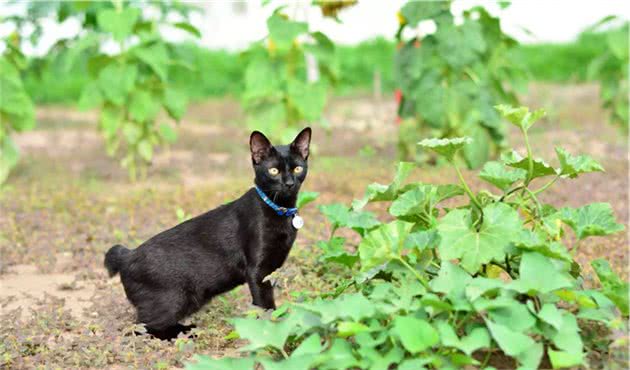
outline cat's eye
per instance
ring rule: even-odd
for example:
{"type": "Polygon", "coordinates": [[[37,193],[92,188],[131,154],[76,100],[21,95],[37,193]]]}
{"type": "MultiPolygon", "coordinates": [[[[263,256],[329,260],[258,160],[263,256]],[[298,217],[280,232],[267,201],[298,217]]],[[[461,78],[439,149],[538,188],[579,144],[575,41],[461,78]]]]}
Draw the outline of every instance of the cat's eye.
{"type": "Polygon", "coordinates": [[[293,171],[294,173],[298,174],[302,172],[303,172],[303,168],[302,166],[298,166],[294,168],[293,171]]]}
{"type": "Polygon", "coordinates": [[[279,174],[279,170],[277,168],[273,167],[271,168],[269,168],[268,171],[270,175],[275,176],[279,174]]]}

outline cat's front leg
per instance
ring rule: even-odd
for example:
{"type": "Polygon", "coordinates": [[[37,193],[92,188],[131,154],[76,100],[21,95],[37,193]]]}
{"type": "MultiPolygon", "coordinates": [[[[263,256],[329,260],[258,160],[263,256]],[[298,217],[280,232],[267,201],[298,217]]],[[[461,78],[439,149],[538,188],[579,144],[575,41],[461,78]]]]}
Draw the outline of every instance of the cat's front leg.
{"type": "Polygon", "coordinates": [[[268,281],[263,282],[264,276],[258,271],[254,270],[248,272],[247,277],[247,281],[253,300],[253,304],[264,309],[274,309],[276,308],[273,295],[273,289],[272,284],[268,281]]]}

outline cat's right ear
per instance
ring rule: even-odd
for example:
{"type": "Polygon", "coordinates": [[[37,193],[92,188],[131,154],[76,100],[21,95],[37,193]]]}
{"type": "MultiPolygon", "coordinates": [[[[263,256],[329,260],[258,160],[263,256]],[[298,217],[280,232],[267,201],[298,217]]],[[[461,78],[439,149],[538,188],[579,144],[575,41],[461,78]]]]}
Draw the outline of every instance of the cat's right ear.
{"type": "Polygon", "coordinates": [[[250,136],[250,148],[251,152],[252,160],[254,164],[258,164],[270,154],[273,147],[271,143],[264,134],[258,131],[253,131],[250,136]]]}

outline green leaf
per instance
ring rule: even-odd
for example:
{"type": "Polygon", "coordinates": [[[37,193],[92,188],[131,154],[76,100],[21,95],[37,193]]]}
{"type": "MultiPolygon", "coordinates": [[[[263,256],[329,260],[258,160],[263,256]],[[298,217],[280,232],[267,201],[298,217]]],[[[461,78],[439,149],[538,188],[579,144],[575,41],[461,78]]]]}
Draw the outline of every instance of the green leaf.
{"type": "Polygon", "coordinates": [[[253,358],[233,358],[225,357],[216,359],[206,356],[196,355],[192,360],[196,362],[186,363],[185,369],[188,370],[249,370],[254,369],[255,362],[253,358]]]}
{"type": "Polygon", "coordinates": [[[502,163],[494,161],[486,163],[479,174],[480,178],[492,184],[498,188],[504,191],[508,190],[515,182],[525,180],[527,176],[527,171],[522,169],[517,169],[513,171],[509,171],[502,163]]]}
{"type": "Polygon", "coordinates": [[[112,63],[103,68],[98,75],[98,85],[105,98],[117,106],[121,106],[127,102],[127,96],[133,89],[137,75],[137,67],[132,65],[125,65],[116,63],[112,63]]]}
{"type": "Polygon", "coordinates": [[[137,143],[140,139],[142,136],[142,130],[140,126],[135,124],[131,122],[126,122],[123,126],[122,130],[124,136],[128,143],[133,144],[137,143]]]}
{"type": "Polygon", "coordinates": [[[428,19],[432,19],[441,14],[448,11],[449,7],[448,3],[428,1],[412,1],[407,3],[401,8],[400,12],[407,24],[413,27],[420,21],[428,19]]]}
{"type": "Polygon", "coordinates": [[[441,341],[444,346],[453,347],[458,349],[470,356],[475,351],[482,348],[486,348],[490,346],[490,336],[487,329],[481,327],[477,327],[472,330],[469,335],[459,338],[451,325],[444,321],[438,321],[436,325],[441,341]]]}
{"type": "Polygon", "coordinates": [[[462,138],[440,139],[435,138],[431,139],[425,139],[420,142],[419,141],[419,145],[425,148],[431,149],[440,155],[445,157],[447,160],[452,161],[457,151],[459,151],[463,146],[471,143],[472,139],[465,137],[462,138]]]}
{"type": "Polygon", "coordinates": [[[613,208],[607,203],[594,203],[576,209],[570,208],[564,208],[560,210],[559,218],[573,229],[578,239],[582,240],[590,236],[600,236],[609,235],[623,230],[624,226],[620,224],[616,223],[613,208]]]}
{"type": "Polygon", "coordinates": [[[134,48],[132,52],[138,59],[151,68],[159,78],[163,81],[167,80],[169,57],[166,47],[163,43],[155,43],[149,46],[145,46],[134,48]]]}
{"type": "Polygon", "coordinates": [[[148,139],[144,139],[139,142],[137,146],[138,153],[141,155],[139,156],[145,160],[145,161],[150,162],[153,156],[153,147],[151,143],[148,139]]]}
{"type": "Polygon", "coordinates": [[[465,296],[465,291],[466,287],[473,278],[459,266],[452,263],[447,260],[443,260],[437,277],[436,277],[429,282],[431,288],[434,292],[443,293],[452,300],[463,299],[465,296]]]}
{"type": "Polygon", "coordinates": [[[302,34],[308,32],[308,25],[303,22],[299,22],[291,21],[281,14],[274,12],[267,20],[267,26],[269,30],[269,35],[279,50],[285,50],[290,48],[297,37],[302,34]]]}
{"type": "Polygon", "coordinates": [[[336,334],[340,337],[346,337],[353,336],[359,333],[365,332],[369,332],[370,328],[364,324],[357,322],[352,322],[344,321],[338,323],[337,328],[338,333],[336,334]]]}
{"type": "Polygon", "coordinates": [[[583,357],[582,353],[571,353],[564,351],[556,351],[552,349],[548,349],[548,354],[549,358],[554,369],[575,367],[583,363],[583,357]]]}
{"type": "Polygon", "coordinates": [[[555,149],[561,166],[560,171],[560,175],[572,178],[576,178],[579,174],[593,172],[604,172],[604,168],[596,161],[590,157],[585,155],[573,156],[564,150],[563,148],[558,147],[555,149]]]}
{"type": "Polygon", "coordinates": [[[132,119],[138,122],[152,122],[160,110],[160,104],[151,94],[146,91],[140,90],[136,90],[131,95],[131,99],[129,107],[129,113],[132,119]]]}
{"type": "Polygon", "coordinates": [[[351,368],[356,366],[359,364],[358,360],[354,357],[352,348],[350,344],[344,340],[340,339],[334,339],[330,349],[323,354],[321,364],[318,369],[327,370],[334,370],[351,368]]]}
{"type": "Polygon", "coordinates": [[[482,265],[494,261],[503,261],[506,249],[519,233],[522,228],[522,222],[517,212],[507,205],[502,203],[493,203],[483,209],[483,223],[477,232],[473,226],[471,210],[459,209],[450,212],[440,220],[437,227],[441,238],[439,249],[442,259],[447,260],[459,258],[461,266],[470,273],[476,273],[482,265]]]}
{"type": "Polygon", "coordinates": [[[238,318],[230,320],[234,326],[240,337],[249,341],[249,345],[243,348],[246,350],[254,350],[263,348],[269,346],[279,349],[283,349],[286,340],[293,329],[291,323],[286,321],[276,322],[246,318],[238,318]]]}
{"type": "MultiPolygon", "coordinates": [[[[524,158],[519,155],[516,151],[511,151],[513,152],[501,154],[501,158],[502,162],[508,166],[521,169],[529,172],[529,163],[528,158],[524,158]]],[[[538,158],[534,158],[533,163],[533,171],[532,178],[542,177],[550,175],[557,175],[557,171],[543,160],[538,158]]]]}
{"type": "Polygon", "coordinates": [[[486,320],[486,324],[492,336],[502,350],[508,355],[517,358],[522,365],[529,368],[537,368],[540,362],[543,352],[542,344],[534,342],[534,340],[525,334],[513,330],[508,327],[486,320]]]}
{"type": "Polygon", "coordinates": [[[488,161],[490,153],[490,149],[492,148],[492,142],[487,130],[481,126],[472,126],[466,134],[468,136],[472,139],[473,145],[468,145],[464,146],[462,152],[468,168],[474,169],[478,168],[488,161]]]}
{"type": "Polygon", "coordinates": [[[321,339],[320,335],[316,333],[312,334],[306,339],[292,352],[291,357],[313,354],[317,354],[321,352],[322,348],[321,339]]]}
{"type": "Polygon", "coordinates": [[[324,300],[318,299],[304,306],[305,309],[318,313],[321,317],[322,323],[327,324],[339,319],[351,319],[357,322],[364,318],[370,317],[375,314],[375,309],[369,300],[359,293],[352,294],[344,294],[333,300],[324,300]],[[343,310],[338,309],[343,306],[343,310]]]}
{"type": "Polygon", "coordinates": [[[113,9],[103,9],[98,12],[97,17],[98,26],[104,31],[112,34],[117,41],[121,42],[131,35],[134,26],[138,20],[140,13],[140,9],[131,7],[127,7],[119,10],[113,9]]]}
{"type": "Polygon", "coordinates": [[[538,318],[543,321],[555,328],[556,330],[560,330],[563,324],[563,319],[561,311],[557,308],[555,304],[545,303],[537,314],[538,318]]]}
{"type": "Polygon", "coordinates": [[[0,185],[4,183],[7,179],[10,171],[17,164],[19,157],[19,152],[17,148],[9,136],[8,135],[1,138],[0,145],[0,185]]]}
{"type": "Polygon", "coordinates": [[[165,90],[163,103],[170,117],[178,121],[184,116],[188,102],[188,97],[183,91],[171,88],[165,90]]]}
{"type": "Polygon", "coordinates": [[[535,317],[530,312],[524,304],[512,299],[513,300],[506,300],[507,304],[491,309],[489,309],[488,316],[493,322],[509,327],[513,330],[522,332],[534,326],[536,322],[535,317]]]}
{"type": "Polygon", "coordinates": [[[392,331],[400,340],[405,349],[414,354],[424,351],[439,342],[439,334],[428,322],[411,316],[395,316],[393,323],[392,331]]]}
{"type": "Polygon", "coordinates": [[[94,108],[100,106],[103,102],[103,97],[96,82],[91,82],[86,84],[82,90],[79,100],[77,105],[80,110],[86,110],[94,108]]]}
{"type": "Polygon", "coordinates": [[[327,241],[319,241],[317,244],[323,251],[322,259],[325,261],[338,263],[346,266],[351,267],[359,260],[359,256],[355,254],[348,253],[344,248],[344,244],[346,239],[341,237],[334,237],[327,241]]]}
{"type": "Polygon", "coordinates": [[[198,38],[202,37],[201,33],[196,27],[189,23],[185,22],[178,22],[173,24],[173,26],[186,32],[198,38]]]}
{"type": "Polygon", "coordinates": [[[327,93],[326,85],[322,83],[305,83],[296,79],[290,79],[287,84],[288,101],[302,116],[306,121],[315,121],[320,119],[326,103],[327,93]]]}
{"type": "Polygon", "coordinates": [[[480,297],[486,293],[497,289],[505,287],[505,283],[498,279],[494,279],[481,277],[477,277],[470,281],[467,285],[465,289],[466,297],[472,302],[473,302],[480,297]]]}
{"type": "Polygon", "coordinates": [[[392,182],[388,185],[384,185],[376,183],[372,183],[367,187],[365,195],[362,199],[353,201],[352,206],[353,210],[361,210],[368,202],[377,201],[391,201],[395,199],[402,184],[409,175],[413,168],[415,168],[415,164],[411,162],[399,162],[397,168],[395,176],[392,182]]]}
{"type": "Polygon", "coordinates": [[[406,238],[414,224],[397,220],[386,224],[382,225],[368,233],[359,244],[358,249],[361,262],[361,271],[366,271],[388,262],[393,259],[400,257],[403,249],[406,238]]]}
{"type": "Polygon", "coordinates": [[[296,205],[297,208],[301,208],[310,203],[314,201],[319,197],[319,194],[320,193],[316,192],[303,191],[299,193],[296,205]]]}
{"type": "Polygon", "coordinates": [[[177,139],[177,132],[169,125],[165,123],[161,123],[159,127],[159,133],[160,135],[166,142],[171,143],[175,142],[177,139]]]}
{"type": "MultiPolygon", "coordinates": [[[[116,136],[119,127],[121,126],[124,119],[124,115],[125,113],[123,109],[110,105],[106,105],[101,111],[100,124],[106,138],[112,138],[116,136]]],[[[125,134],[126,137],[133,137],[134,143],[141,134],[139,131],[135,131],[128,136],[125,134]]],[[[135,126],[136,125],[130,124],[131,125],[135,126]]]]}
{"type": "Polygon", "coordinates": [[[539,109],[533,112],[529,112],[529,108],[525,107],[514,107],[507,105],[498,105],[495,107],[499,112],[499,113],[511,123],[516,126],[526,131],[538,120],[546,115],[546,113],[543,109],[539,109]]]}
{"type": "Polygon", "coordinates": [[[353,211],[341,204],[333,204],[329,205],[325,205],[319,206],[320,211],[325,215],[328,220],[332,223],[333,227],[348,227],[358,232],[359,234],[364,235],[366,231],[376,227],[381,224],[375,217],[373,213],[360,211],[353,211]]]}
{"type": "Polygon", "coordinates": [[[460,186],[454,185],[435,185],[415,184],[404,188],[408,190],[402,193],[391,204],[389,211],[392,215],[400,219],[411,222],[418,222],[423,221],[428,226],[432,226],[434,217],[433,210],[438,203],[447,199],[464,194],[463,190],[460,186]]]}
{"type": "Polygon", "coordinates": [[[518,280],[514,280],[509,286],[514,289],[522,293],[527,293],[532,294],[532,292],[543,293],[548,293],[563,288],[571,287],[573,279],[565,272],[560,270],[547,258],[543,255],[533,252],[528,252],[523,254],[520,265],[520,276],[518,280]]]}
{"type": "Polygon", "coordinates": [[[596,259],[591,262],[591,265],[595,271],[599,279],[602,286],[602,293],[612,301],[619,309],[624,316],[629,316],[629,290],[630,288],[628,282],[623,281],[612,269],[608,261],[601,259],[596,259]]]}

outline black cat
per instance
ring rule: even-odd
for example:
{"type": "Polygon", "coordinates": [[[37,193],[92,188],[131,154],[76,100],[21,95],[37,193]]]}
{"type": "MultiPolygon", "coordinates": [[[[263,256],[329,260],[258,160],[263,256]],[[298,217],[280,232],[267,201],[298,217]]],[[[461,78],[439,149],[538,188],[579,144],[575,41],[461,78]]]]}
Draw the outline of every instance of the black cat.
{"type": "Polygon", "coordinates": [[[275,309],[272,284],[262,280],[284,263],[295,239],[301,219],[294,213],[298,192],[307,174],[311,128],[304,128],[290,145],[273,146],[262,133],[255,131],[250,135],[250,146],[256,185],[238,199],[180,224],[153,237],[133,251],[117,244],[106,253],[104,263],[111,277],[119,273],[128,299],[137,308],[137,322],[145,324],[148,332],[161,339],[169,339],[190,328],[179,324],[180,320],[197,311],[213,297],[244,283],[248,284],[254,305],[267,309],[275,309]]]}

